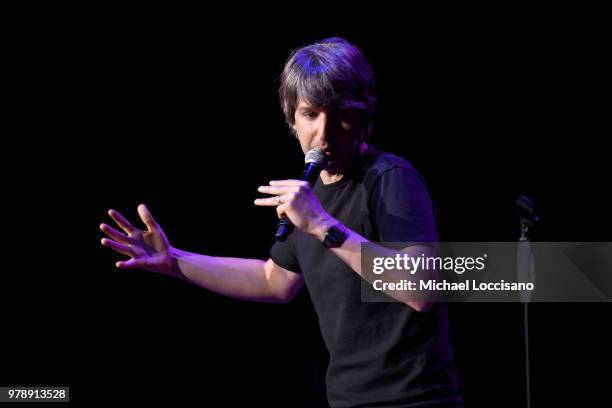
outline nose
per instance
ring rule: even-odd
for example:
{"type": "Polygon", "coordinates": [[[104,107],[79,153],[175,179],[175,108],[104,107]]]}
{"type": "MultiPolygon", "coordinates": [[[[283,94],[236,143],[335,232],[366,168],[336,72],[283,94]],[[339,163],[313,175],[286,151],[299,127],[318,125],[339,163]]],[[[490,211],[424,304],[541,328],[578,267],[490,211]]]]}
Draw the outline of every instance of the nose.
{"type": "Polygon", "coordinates": [[[324,149],[328,147],[330,141],[333,137],[334,133],[332,127],[332,123],[329,116],[326,112],[321,112],[318,117],[318,122],[316,128],[315,140],[318,147],[324,149]]]}

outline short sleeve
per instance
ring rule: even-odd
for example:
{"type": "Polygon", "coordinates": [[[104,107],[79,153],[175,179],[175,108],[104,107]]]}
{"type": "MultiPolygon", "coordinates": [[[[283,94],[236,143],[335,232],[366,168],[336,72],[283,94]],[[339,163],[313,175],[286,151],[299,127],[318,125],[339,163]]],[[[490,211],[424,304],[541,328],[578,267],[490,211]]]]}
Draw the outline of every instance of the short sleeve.
{"type": "Polygon", "coordinates": [[[432,200],[428,190],[422,178],[413,169],[397,166],[384,171],[377,180],[370,197],[370,209],[374,223],[383,242],[436,242],[438,238],[435,216],[432,200]]]}
{"type": "Polygon", "coordinates": [[[270,257],[274,262],[274,263],[283,268],[296,273],[301,273],[301,270],[293,249],[293,243],[292,236],[290,236],[285,242],[281,242],[275,241],[271,248],[270,253],[270,257]]]}

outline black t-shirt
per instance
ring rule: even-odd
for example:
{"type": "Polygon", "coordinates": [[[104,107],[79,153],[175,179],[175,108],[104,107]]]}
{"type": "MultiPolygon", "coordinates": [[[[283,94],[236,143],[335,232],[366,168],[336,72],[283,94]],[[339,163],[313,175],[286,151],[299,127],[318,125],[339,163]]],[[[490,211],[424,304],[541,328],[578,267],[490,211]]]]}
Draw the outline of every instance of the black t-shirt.
{"type": "MultiPolygon", "coordinates": [[[[285,243],[275,243],[271,250],[271,257],[276,264],[290,271],[302,273],[318,316],[322,336],[331,357],[327,372],[327,394],[331,407],[382,406],[413,407],[462,406],[453,364],[445,304],[438,303],[426,313],[420,313],[400,302],[361,302],[361,288],[362,278],[317,239],[295,228],[285,243]]],[[[420,176],[408,162],[397,156],[369,147],[354,170],[337,182],[325,185],[319,180],[313,190],[328,213],[347,227],[373,242],[432,242],[438,239],[432,202],[426,187],[420,176]]]]}

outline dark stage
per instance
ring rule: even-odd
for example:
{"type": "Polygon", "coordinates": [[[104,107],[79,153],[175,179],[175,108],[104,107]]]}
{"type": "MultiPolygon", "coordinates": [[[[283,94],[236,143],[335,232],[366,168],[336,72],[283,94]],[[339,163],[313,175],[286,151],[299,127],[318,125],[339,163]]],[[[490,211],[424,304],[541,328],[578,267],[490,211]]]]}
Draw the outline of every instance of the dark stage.
{"type": "MultiPolygon", "coordinates": [[[[277,305],[233,300],[169,277],[138,270],[118,270],[113,263],[122,258],[100,245],[100,222],[112,223],[106,212],[114,207],[136,223],[136,205],[146,202],[175,247],[204,254],[267,259],[277,219],[273,209],[253,206],[258,186],[272,179],[296,178],[302,168],[303,154],[284,123],[277,96],[278,78],[291,49],[334,35],[342,36],[359,46],[375,68],[378,100],[372,144],[408,159],[427,180],[435,200],[441,241],[517,241],[520,227],[513,203],[521,193],[533,197],[542,220],[530,231],[533,241],[611,241],[608,135],[606,100],[609,66],[603,57],[604,43],[597,25],[527,24],[523,26],[489,24],[485,27],[376,30],[343,27],[265,32],[253,26],[233,27],[226,32],[203,28],[192,21],[173,25],[82,20],[69,27],[58,25],[38,33],[23,31],[15,60],[21,89],[14,103],[25,108],[4,152],[5,257],[0,297],[4,318],[0,385],[67,385],[73,405],[151,402],[205,406],[324,407],[327,355],[306,289],[291,304],[277,305]]],[[[610,399],[610,303],[532,303],[529,310],[532,406],[600,406],[610,399]]],[[[525,390],[523,305],[519,303],[451,303],[449,309],[455,359],[466,407],[525,407],[525,390]]]]}

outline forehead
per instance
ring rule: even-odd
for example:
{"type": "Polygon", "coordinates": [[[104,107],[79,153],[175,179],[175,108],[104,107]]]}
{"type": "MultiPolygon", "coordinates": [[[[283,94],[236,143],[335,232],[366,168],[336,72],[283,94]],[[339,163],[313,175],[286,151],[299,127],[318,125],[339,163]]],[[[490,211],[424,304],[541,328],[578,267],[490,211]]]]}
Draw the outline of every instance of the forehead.
{"type": "Polygon", "coordinates": [[[313,104],[302,98],[299,98],[298,101],[296,108],[296,110],[311,109],[320,109],[313,105],[313,104]]]}
{"type": "Polygon", "coordinates": [[[336,112],[337,113],[343,112],[346,110],[341,108],[326,106],[322,106],[318,104],[310,102],[307,99],[299,98],[295,109],[296,113],[301,112],[310,111],[325,112],[332,113],[336,112]]]}
{"type": "Polygon", "coordinates": [[[348,107],[340,108],[334,108],[317,106],[302,98],[301,97],[298,101],[295,111],[295,114],[302,113],[310,111],[323,112],[330,114],[337,114],[345,118],[350,118],[355,120],[359,119],[360,115],[362,111],[348,107]]]}

